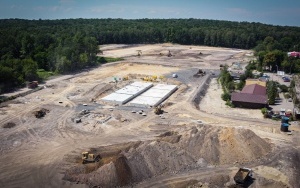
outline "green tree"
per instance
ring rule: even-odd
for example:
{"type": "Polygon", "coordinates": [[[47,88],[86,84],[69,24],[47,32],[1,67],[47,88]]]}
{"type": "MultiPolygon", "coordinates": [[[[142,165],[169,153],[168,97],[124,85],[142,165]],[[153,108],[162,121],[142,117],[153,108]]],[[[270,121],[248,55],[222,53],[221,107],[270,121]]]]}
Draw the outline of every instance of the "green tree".
{"type": "Polygon", "coordinates": [[[233,81],[229,81],[231,82],[228,82],[226,86],[229,91],[231,92],[235,90],[235,85],[233,81]]]}
{"type": "Polygon", "coordinates": [[[38,67],[37,63],[31,59],[26,59],[22,60],[23,67],[23,71],[24,77],[27,81],[33,81],[38,79],[37,71],[38,67]]]}
{"type": "Polygon", "coordinates": [[[262,108],[261,111],[264,117],[265,118],[266,118],[268,113],[268,109],[266,108],[262,108]]]}
{"type": "Polygon", "coordinates": [[[276,82],[273,81],[269,81],[267,84],[267,89],[268,103],[271,105],[275,104],[275,100],[277,95],[277,86],[276,82]]]}
{"type": "Polygon", "coordinates": [[[275,67],[276,63],[275,65],[276,61],[276,57],[274,53],[270,52],[268,52],[264,57],[263,62],[263,66],[265,67],[269,67],[269,70],[271,67],[275,67]]]}
{"type": "Polygon", "coordinates": [[[224,92],[221,96],[221,98],[225,101],[231,100],[231,96],[228,92],[224,92]]]}

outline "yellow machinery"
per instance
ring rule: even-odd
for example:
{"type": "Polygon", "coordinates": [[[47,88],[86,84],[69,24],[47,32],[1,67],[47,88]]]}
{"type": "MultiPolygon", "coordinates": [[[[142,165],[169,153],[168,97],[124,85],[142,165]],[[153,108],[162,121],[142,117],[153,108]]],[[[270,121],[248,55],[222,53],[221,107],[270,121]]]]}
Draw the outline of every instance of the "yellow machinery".
{"type": "Polygon", "coordinates": [[[88,152],[82,152],[82,164],[88,163],[99,162],[100,158],[100,155],[95,155],[88,152]]]}
{"type": "Polygon", "coordinates": [[[143,81],[156,82],[158,77],[155,75],[151,76],[146,76],[142,78],[143,81]]]}

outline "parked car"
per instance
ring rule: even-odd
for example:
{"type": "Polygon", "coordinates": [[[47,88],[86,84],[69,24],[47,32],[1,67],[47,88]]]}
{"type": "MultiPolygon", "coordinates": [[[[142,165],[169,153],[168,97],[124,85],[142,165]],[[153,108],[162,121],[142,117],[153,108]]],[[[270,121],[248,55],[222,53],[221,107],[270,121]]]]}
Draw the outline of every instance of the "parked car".
{"type": "Polygon", "coordinates": [[[282,78],[284,82],[290,82],[290,79],[288,77],[284,77],[282,78]]]}
{"type": "Polygon", "coordinates": [[[292,102],[293,101],[291,97],[290,99],[289,97],[288,102],[292,102]]]}
{"type": "Polygon", "coordinates": [[[261,76],[269,79],[271,77],[269,75],[265,74],[264,74],[261,76]]]}
{"type": "Polygon", "coordinates": [[[277,119],[278,117],[278,119],[282,117],[281,116],[280,114],[274,114],[270,117],[273,118],[277,119]]]}

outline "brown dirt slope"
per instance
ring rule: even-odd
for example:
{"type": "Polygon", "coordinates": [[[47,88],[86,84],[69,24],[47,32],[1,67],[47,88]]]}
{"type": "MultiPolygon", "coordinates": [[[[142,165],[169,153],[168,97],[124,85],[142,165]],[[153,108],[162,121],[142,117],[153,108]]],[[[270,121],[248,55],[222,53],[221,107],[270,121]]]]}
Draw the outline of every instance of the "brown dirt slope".
{"type": "Polygon", "coordinates": [[[129,185],[130,184],[140,182],[147,179],[164,174],[175,173],[175,174],[189,170],[205,167],[209,165],[231,164],[236,161],[241,162],[250,161],[262,157],[271,151],[271,147],[269,143],[251,131],[246,129],[232,128],[223,128],[214,126],[203,125],[199,127],[192,127],[187,130],[181,131],[182,135],[177,134],[179,131],[168,132],[159,136],[156,140],[128,144],[124,144],[124,147],[120,146],[108,146],[111,151],[109,155],[101,154],[101,151],[107,150],[107,148],[95,150],[100,151],[100,156],[102,155],[101,164],[96,167],[99,168],[91,172],[87,171],[78,175],[78,169],[82,168],[81,164],[68,171],[68,175],[65,179],[87,184],[91,186],[109,187],[129,185]],[[76,172],[73,176],[71,172],[76,172]]]}
{"type": "Polygon", "coordinates": [[[208,163],[213,164],[226,164],[231,163],[236,161],[240,162],[245,162],[250,161],[265,155],[271,151],[271,147],[269,143],[255,134],[252,130],[227,127],[202,126],[198,128],[194,128],[190,131],[183,135],[180,144],[182,148],[184,148],[195,156],[199,158],[204,158],[208,163]],[[233,158],[235,161],[232,161],[233,158]]]}

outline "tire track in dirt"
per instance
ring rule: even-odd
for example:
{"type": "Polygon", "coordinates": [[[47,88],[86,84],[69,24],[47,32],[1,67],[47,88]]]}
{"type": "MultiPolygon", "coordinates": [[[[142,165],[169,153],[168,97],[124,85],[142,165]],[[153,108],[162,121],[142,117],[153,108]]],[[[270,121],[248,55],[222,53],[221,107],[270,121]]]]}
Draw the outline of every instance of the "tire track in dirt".
{"type": "Polygon", "coordinates": [[[181,183],[186,182],[189,180],[193,180],[201,178],[201,179],[208,178],[212,177],[212,172],[214,176],[220,174],[229,174],[229,171],[228,166],[220,166],[222,167],[212,168],[206,168],[199,171],[198,172],[196,171],[192,173],[190,172],[177,175],[175,174],[170,177],[171,176],[167,177],[161,176],[163,177],[154,178],[148,181],[135,185],[134,187],[140,187],[149,188],[153,187],[157,188],[172,187],[177,184],[181,183]]]}
{"type": "Polygon", "coordinates": [[[75,105],[73,102],[67,99],[68,100],[63,100],[69,105],[71,105],[67,108],[70,108],[64,113],[63,113],[57,121],[57,130],[59,134],[60,134],[62,138],[74,140],[74,138],[67,132],[70,132],[70,128],[68,131],[67,128],[67,122],[68,118],[70,118],[72,113],[73,113],[75,105]]]}
{"type": "MultiPolygon", "coordinates": [[[[19,110],[13,114],[11,116],[4,119],[0,120],[0,124],[4,125],[4,123],[17,119],[19,120],[21,124],[15,127],[0,132],[0,136],[4,139],[15,133],[22,132],[24,129],[27,135],[28,136],[24,136],[31,139],[28,140],[34,141],[45,140],[46,138],[41,139],[40,135],[34,130],[33,125],[27,122],[25,128],[26,116],[28,116],[35,109],[42,106],[43,105],[50,104],[53,102],[57,100],[66,94],[71,90],[74,88],[74,84],[71,84],[71,85],[62,91],[54,95],[51,95],[51,97],[49,100],[40,102],[36,104],[28,104],[26,107],[19,110]]],[[[75,105],[73,102],[69,101],[70,104],[74,106],[75,105]]],[[[50,127],[49,127],[44,130],[46,131],[52,128],[50,127]]],[[[71,109],[68,113],[72,112],[72,110],[71,109]]]]}

